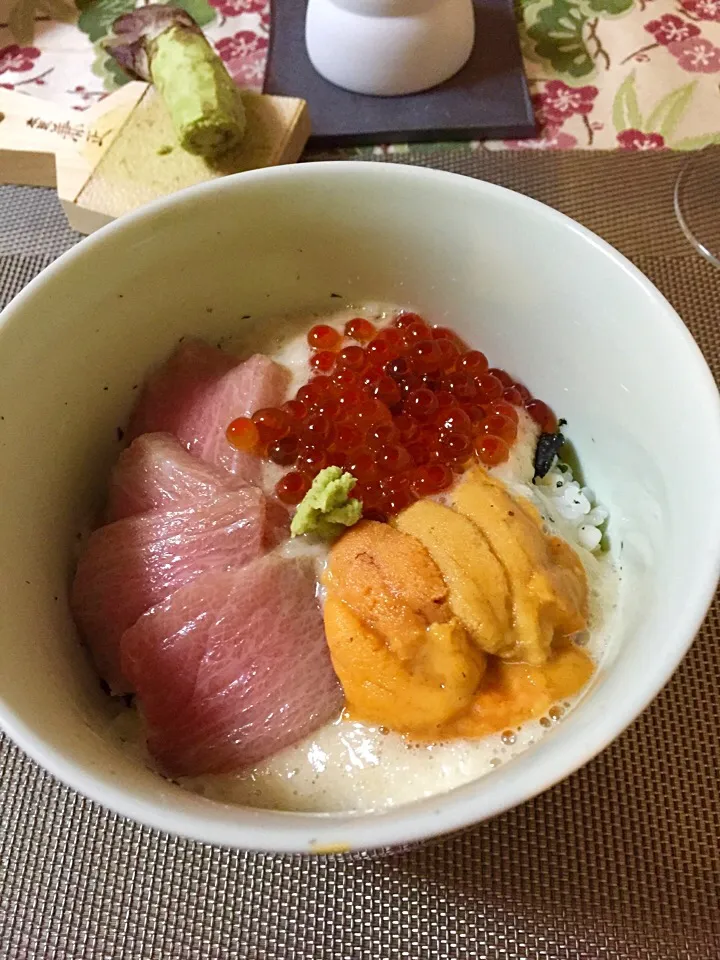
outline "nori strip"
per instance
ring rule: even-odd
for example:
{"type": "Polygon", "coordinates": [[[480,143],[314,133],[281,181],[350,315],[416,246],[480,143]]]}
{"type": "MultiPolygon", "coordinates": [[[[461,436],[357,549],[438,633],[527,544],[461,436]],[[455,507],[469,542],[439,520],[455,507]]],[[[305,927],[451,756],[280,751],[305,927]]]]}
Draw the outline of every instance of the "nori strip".
{"type": "MultiPolygon", "coordinates": [[[[554,434],[541,434],[538,440],[535,456],[535,475],[532,481],[544,477],[550,469],[556,454],[559,459],[558,465],[561,470],[565,467],[569,468],[575,481],[579,484],[581,488],[587,486],[584,474],[577,452],[573,443],[559,432],[554,434]]],[[[599,549],[601,553],[609,552],[611,545],[608,529],[608,518],[597,527],[601,533],[602,537],[599,549]]],[[[559,420],[559,427],[566,425],[566,420],[559,420]]]]}
{"type": "Polygon", "coordinates": [[[552,466],[556,456],[558,456],[566,441],[559,428],[566,424],[566,421],[560,419],[557,433],[541,433],[537,443],[534,460],[534,474],[533,481],[546,476],[552,466]]]}

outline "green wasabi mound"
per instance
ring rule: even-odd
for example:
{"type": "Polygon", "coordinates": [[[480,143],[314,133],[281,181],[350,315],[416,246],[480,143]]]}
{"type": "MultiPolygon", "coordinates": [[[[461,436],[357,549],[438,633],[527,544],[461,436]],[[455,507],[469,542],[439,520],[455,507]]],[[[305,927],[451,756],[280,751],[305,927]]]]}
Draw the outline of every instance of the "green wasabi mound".
{"type": "Polygon", "coordinates": [[[314,479],[310,489],[298,506],[291,524],[291,533],[293,537],[305,534],[312,534],[323,539],[333,539],[341,534],[344,529],[357,523],[362,516],[362,501],[348,496],[357,482],[351,474],[343,472],[340,467],[332,466],[320,471],[314,479]]]}

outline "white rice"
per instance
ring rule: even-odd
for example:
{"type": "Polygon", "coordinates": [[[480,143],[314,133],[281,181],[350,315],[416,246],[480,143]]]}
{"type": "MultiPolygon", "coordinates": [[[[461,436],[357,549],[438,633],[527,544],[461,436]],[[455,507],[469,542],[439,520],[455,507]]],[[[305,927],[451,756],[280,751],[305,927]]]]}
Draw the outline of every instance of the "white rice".
{"type": "Polygon", "coordinates": [[[591,553],[599,554],[602,549],[603,530],[609,515],[608,511],[598,503],[594,491],[588,487],[582,487],[574,479],[571,467],[555,458],[552,466],[544,478],[533,480],[534,466],[533,461],[539,430],[537,426],[524,411],[520,409],[518,439],[511,452],[511,458],[507,463],[493,469],[491,473],[505,482],[512,492],[532,500],[550,528],[574,546],[579,546],[591,553]]]}
{"type": "Polygon", "coordinates": [[[570,532],[571,528],[578,544],[591,552],[598,552],[601,548],[603,533],[603,527],[609,516],[607,509],[598,503],[595,494],[590,487],[582,487],[573,478],[572,470],[569,465],[556,462],[544,479],[536,482],[536,493],[544,508],[543,513],[549,521],[562,525],[566,538],[571,539],[570,532]]]}

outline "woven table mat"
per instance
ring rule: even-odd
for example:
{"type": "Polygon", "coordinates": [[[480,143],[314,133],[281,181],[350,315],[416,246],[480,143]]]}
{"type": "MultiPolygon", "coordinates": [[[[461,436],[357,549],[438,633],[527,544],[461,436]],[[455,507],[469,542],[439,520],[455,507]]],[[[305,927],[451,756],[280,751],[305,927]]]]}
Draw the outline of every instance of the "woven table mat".
{"type": "MultiPolygon", "coordinates": [[[[532,802],[460,835],[385,858],[302,858],[240,853],[181,840],[125,821],[58,784],[6,740],[0,740],[0,957],[124,960],[218,960],[228,958],[353,960],[713,960],[720,956],[720,609],[716,603],[696,643],[666,690],[617,742],[578,773],[532,802]]],[[[594,229],[632,258],[678,308],[717,374],[720,369],[720,274],[693,252],[674,223],[671,191],[682,158],[668,154],[652,156],[466,153],[458,151],[384,158],[441,167],[501,183],[554,205],[594,229]]],[[[52,192],[0,186],[0,304],[8,300],[47,263],[78,239],[68,230],[52,192]]]]}

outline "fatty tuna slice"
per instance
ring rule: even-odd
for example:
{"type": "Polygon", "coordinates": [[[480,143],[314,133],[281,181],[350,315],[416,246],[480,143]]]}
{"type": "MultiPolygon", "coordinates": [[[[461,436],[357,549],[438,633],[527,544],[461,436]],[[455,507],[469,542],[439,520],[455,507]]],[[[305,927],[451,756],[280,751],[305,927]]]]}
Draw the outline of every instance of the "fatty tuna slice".
{"type": "Polygon", "coordinates": [[[330,660],[316,588],[314,565],[309,558],[285,558],[273,556],[259,559],[241,569],[207,571],[173,594],[170,599],[148,611],[122,638],[122,667],[135,689],[148,729],[148,748],[161,769],[171,777],[230,772],[262,760],[300,740],[340,713],[344,697],[330,660]]]}
{"type": "Polygon", "coordinates": [[[107,514],[108,522],[153,510],[206,503],[222,493],[240,489],[246,483],[242,479],[190,455],[173,435],[166,433],[148,433],[140,436],[121,454],[113,470],[110,481],[107,514]]]}
{"type": "Polygon", "coordinates": [[[235,492],[220,494],[211,502],[194,506],[153,511],[119,520],[98,529],[90,536],[87,547],[78,564],[72,591],[72,604],[77,624],[89,646],[101,675],[115,694],[132,691],[121,671],[119,647],[121,636],[146,611],[207,570],[232,566],[239,567],[255,559],[274,547],[287,534],[288,516],[280,504],[267,498],[256,488],[247,486],[235,492]]]}
{"type": "Polygon", "coordinates": [[[201,340],[191,339],[182,342],[160,368],[148,377],[132,415],[129,427],[129,436],[131,440],[144,433],[170,432],[186,445],[181,435],[193,411],[225,375],[239,364],[238,358],[231,356],[201,340]]]}
{"type": "Polygon", "coordinates": [[[289,371],[264,355],[255,354],[224,377],[207,401],[202,412],[204,427],[198,430],[199,442],[191,451],[205,460],[238,475],[255,478],[260,476],[259,462],[257,457],[237,451],[228,442],[225,434],[228,424],[237,417],[249,416],[261,408],[278,406],[284,402],[290,378],[289,371]]]}
{"type": "Polygon", "coordinates": [[[237,417],[250,415],[260,408],[278,405],[284,401],[290,374],[287,370],[263,355],[256,355],[243,362],[201,341],[191,340],[183,342],[161,368],[148,379],[131,418],[129,433],[131,440],[147,432],[167,432],[173,434],[192,455],[238,475],[251,482],[259,482],[261,466],[257,457],[233,449],[224,435],[228,424],[237,417]]]}

